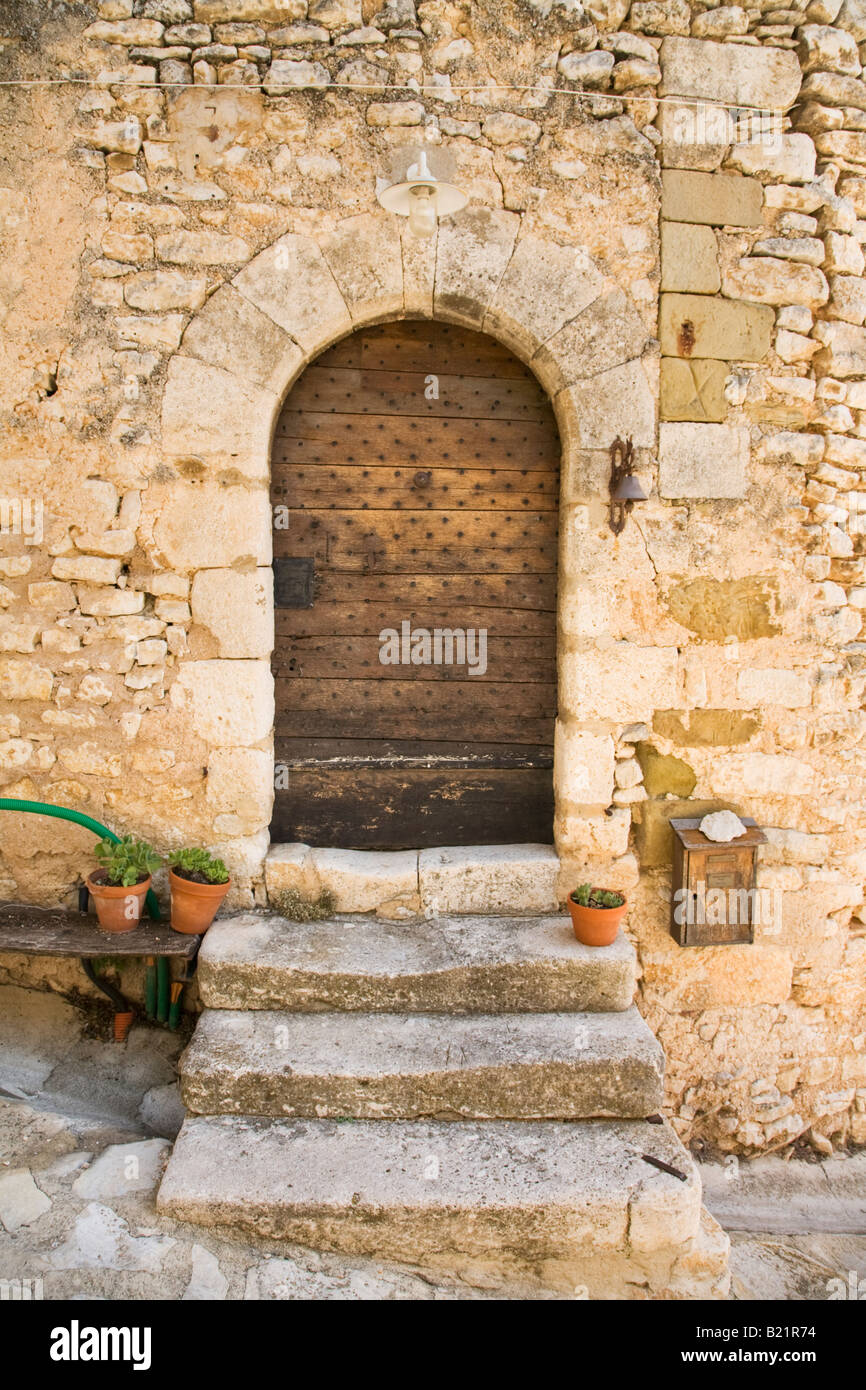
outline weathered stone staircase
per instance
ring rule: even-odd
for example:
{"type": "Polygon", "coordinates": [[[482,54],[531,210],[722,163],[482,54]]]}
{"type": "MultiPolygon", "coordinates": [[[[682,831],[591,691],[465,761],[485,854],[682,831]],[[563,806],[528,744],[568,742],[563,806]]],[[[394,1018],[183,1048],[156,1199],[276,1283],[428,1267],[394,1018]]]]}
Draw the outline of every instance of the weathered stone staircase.
{"type": "Polygon", "coordinates": [[[725,1296],[728,1239],[702,1208],[697,1168],[667,1122],[651,1122],[662,1101],[663,1052],[633,1005],[636,956],[624,936],[601,951],[578,946],[565,917],[447,917],[407,924],[354,915],[306,925],[252,912],[217,922],[204,940],[198,973],[205,1010],[182,1060],[182,1092],[189,1112],[159,1192],[160,1209],[184,1220],[239,1229],[324,1249],[449,1269],[469,1280],[514,1279],[589,1298],[702,1298],[725,1296]],[[645,1154],[680,1171],[683,1179],[646,1162],[645,1154]]]}

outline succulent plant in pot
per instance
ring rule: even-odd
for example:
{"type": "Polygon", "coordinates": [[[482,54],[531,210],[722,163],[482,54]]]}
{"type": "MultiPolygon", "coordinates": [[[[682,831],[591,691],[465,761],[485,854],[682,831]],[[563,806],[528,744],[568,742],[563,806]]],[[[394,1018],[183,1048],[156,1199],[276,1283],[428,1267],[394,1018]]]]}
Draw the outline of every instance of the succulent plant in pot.
{"type": "Polygon", "coordinates": [[[201,934],[209,928],[231,885],[231,879],[225,863],[202,848],[186,848],[169,855],[171,896],[171,925],[174,930],[186,934],[201,934]]]}
{"type": "Polygon", "coordinates": [[[161,865],[161,858],[150,845],[131,836],[125,836],[117,841],[106,837],[95,846],[95,853],[101,867],[87,877],[87,888],[95,906],[100,926],[104,931],[116,934],[135,930],[141,919],[145,897],[151,885],[152,875],[161,865]]]}
{"type": "Polygon", "coordinates": [[[628,906],[627,900],[622,893],[596,888],[585,882],[570,893],[567,902],[577,940],[588,946],[606,946],[611,944],[615,939],[628,906]]]}

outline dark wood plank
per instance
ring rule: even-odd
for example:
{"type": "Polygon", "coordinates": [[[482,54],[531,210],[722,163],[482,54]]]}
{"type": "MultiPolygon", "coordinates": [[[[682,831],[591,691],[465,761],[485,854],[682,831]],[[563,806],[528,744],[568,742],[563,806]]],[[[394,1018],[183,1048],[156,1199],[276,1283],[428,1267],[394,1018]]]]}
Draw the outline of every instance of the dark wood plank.
{"type": "Polygon", "coordinates": [[[526,744],[443,742],[434,744],[422,741],[359,738],[353,739],[280,738],[275,741],[275,761],[288,769],[372,767],[407,769],[415,767],[444,770],[474,769],[551,768],[553,764],[553,744],[534,745],[526,744]]]}
{"type": "Polygon", "coordinates": [[[552,572],[556,569],[557,514],[548,512],[503,513],[469,512],[457,514],[451,512],[315,510],[304,509],[287,531],[274,531],[274,555],[312,557],[317,569],[351,572],[404,574],[427,573],[552,572]]]}
{"type": "Polygon", "coordinates": [[[102,956],[166,956],[190,959],[195,956],[202,937],[190,936],[173,931],[168,922],[153,922],[145,917],[131,932],[117,934],[104,932],[98,926],[95,917],[38,908],[34,906],[0,905],[0,952],[92,958],[102,956]]]}
{"type": "MultiPolygon", "coordinates": [[[[434,681],[467,681],[467,663],[446,662],[425,664],[384,664],[380,658],[385,647],[376,635],[328,635],[284,637],[274,654],[273,667],[275,678],[295,679],[348,679],[434,681]]],[[[548,637],[508,637],[487,633],[484,641],[486,670],[470,678],[479,685],[493,681],[515,681],[554,684],[556,677],[555,657],[548,637]]],[[[481,647],[476,628],[473,637],[461,650],[456,642],[449,645],[442,639],[442,656],[472,655],[474,667],[480,664],[481,647]]],[[[392,630],[401,633],[398,620],[392,630]]],[[[468,625],[461,622],[459,626],[465,630],[468,625]]],[[[401,657],[404,650],[401,636],[401,657]]]]}
{"type": "Polygon", "coordinates": [[[537,469],[554,474],[560,455],[560,444],[552,418],[545,421],[482,420],[409,417],[351,412],[331,413],[286,408],[280,417],[274,435],[273,470],[303,462],[382,464],[419,467],[489,465],[514,469],[537,469]]]}
{"type": "Polygon", "coordinates": [[[277,840],[305,842],[325,847],[394,849],[469,844],[524,843],[551,843],[553,836],[553,791],[548,770],[515,769],[444,772],[413,769],[411,773],[374,769],[311,769],[292,774],[289,789],[277,798],[272,834],[277,840]]]}
{"type": "Polygon", "coordinates": [[[376,326],[361,333],[354,334],[329,349],[317,359],[317,365],[383,368],[398,370],[436,371],[437,367],[454,374],[535,379],[530,369],[500,343],[487,335],[454,325],[433,321],[401,320],[376,326]]]}
{"type": "MultiPolygon", "coordinates": [[[[556,600],[556,576],[553,571],[543,574],[466,574],[370,575],[320,571],[316,575],[314,609],[293,611],[298,624],[295,632],[318,631],[318,627],[303,626],[307,620],[313,623],[316,609],[322,604],[345,604],[378,603],[395,610],[404,605],[403,618],[412,614],[466,611],[472,608],[497,610],[504,621],[504,610],[555,620],[556,600]]],[[[281,629],[281,636],[291,632],[290,617],[278,609],[276,622],[286,624],[281,629]]]]}
{"type": "Polygon", "coordinates": [[[475,377],[437,373],[438,395],[431,398],[425,373],[319,366],[309,366],[292,390],[293,409],[321,412],[348,410],[363,414],[409,415],[416,418],[433,417],[533,420],[546,420],[551,407],[539,383],[523,379],[475,377]]]}
{"type": "MultiPolygon", "coordinates": [[[[370,602],[351,602],[336,604],[320,601],[317,597],[313,607],[299,610],[275,609],[276,649],[303,637],[316,637],[337,640],[347,635],[375,637],[386,628],[399,629],[404,618],[414,627],[440,627],[487,628],[489,641],[494,633],[499,638],[542,636],[548,640],[555,631],[555,616],[553,612],[460,605],[449,601],[449,607],[407,606],[405,600],[387,605],[370,602]]],[[[551,644],[549,640],[544,643],[543,660],[551,657],[551,644]]]]}
{"type": "Polygon", "coordinates": [[[380,510],[411,509],[440,510],[444,509],[558,511],[558,481],[555,473],[538,470],[508,470],[500,468],[419,469],[404,466],[360,466],[301,461],[274,469],[271,492],[273,503],[296,508],[376,509],[380,510]]]}

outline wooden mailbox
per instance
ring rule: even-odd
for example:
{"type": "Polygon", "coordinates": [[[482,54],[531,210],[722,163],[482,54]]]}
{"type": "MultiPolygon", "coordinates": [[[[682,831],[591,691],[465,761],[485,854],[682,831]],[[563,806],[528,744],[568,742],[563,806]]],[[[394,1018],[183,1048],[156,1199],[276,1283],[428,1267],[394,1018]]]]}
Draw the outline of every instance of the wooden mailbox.
{"type": "Polygon", "coordinates": [[[680,946],[701,946],[752,942],[754,938],[756,892],[755,885],[758,846],[766,842],[766,837],[751,818],[741,817],[747,833],[729,842],[713,842],[699,830],[700,818],[680,818],[670,820],[674,841],[670,932],[680,946]]]}

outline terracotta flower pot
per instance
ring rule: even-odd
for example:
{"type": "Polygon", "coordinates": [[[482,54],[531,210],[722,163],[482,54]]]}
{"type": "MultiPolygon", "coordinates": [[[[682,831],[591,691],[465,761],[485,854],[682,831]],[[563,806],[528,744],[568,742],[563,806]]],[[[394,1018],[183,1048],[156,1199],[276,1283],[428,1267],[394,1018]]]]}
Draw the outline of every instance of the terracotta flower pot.
{"type": "Polygon", "coordinates": [[[143,913],[144,901],[152,882],[151,876],[133,886],[114,886],[101,882],[92,874],[87,877],[87,888],[95,906],[100,928],[107,933],[120,934],[134,930],[140,923],[143,913]]]}
{"type": "Polygon", "coordinates": [[[181,877],[171,868],[169,872],[171,891],[171,927],[182,934],[202,934],[209,928],[231,885],[231,880],[218,884],[200,883],[181,877]]]}
{"type": "Polygon", "coordinates": [[[613,908],[596,908],[580,906],[569,896],[567,904],[572,920],[575,937],[585,946],[600,947],[611,945],[616,937],[629,904],[625,898],[620,906],[613,908]]]}

